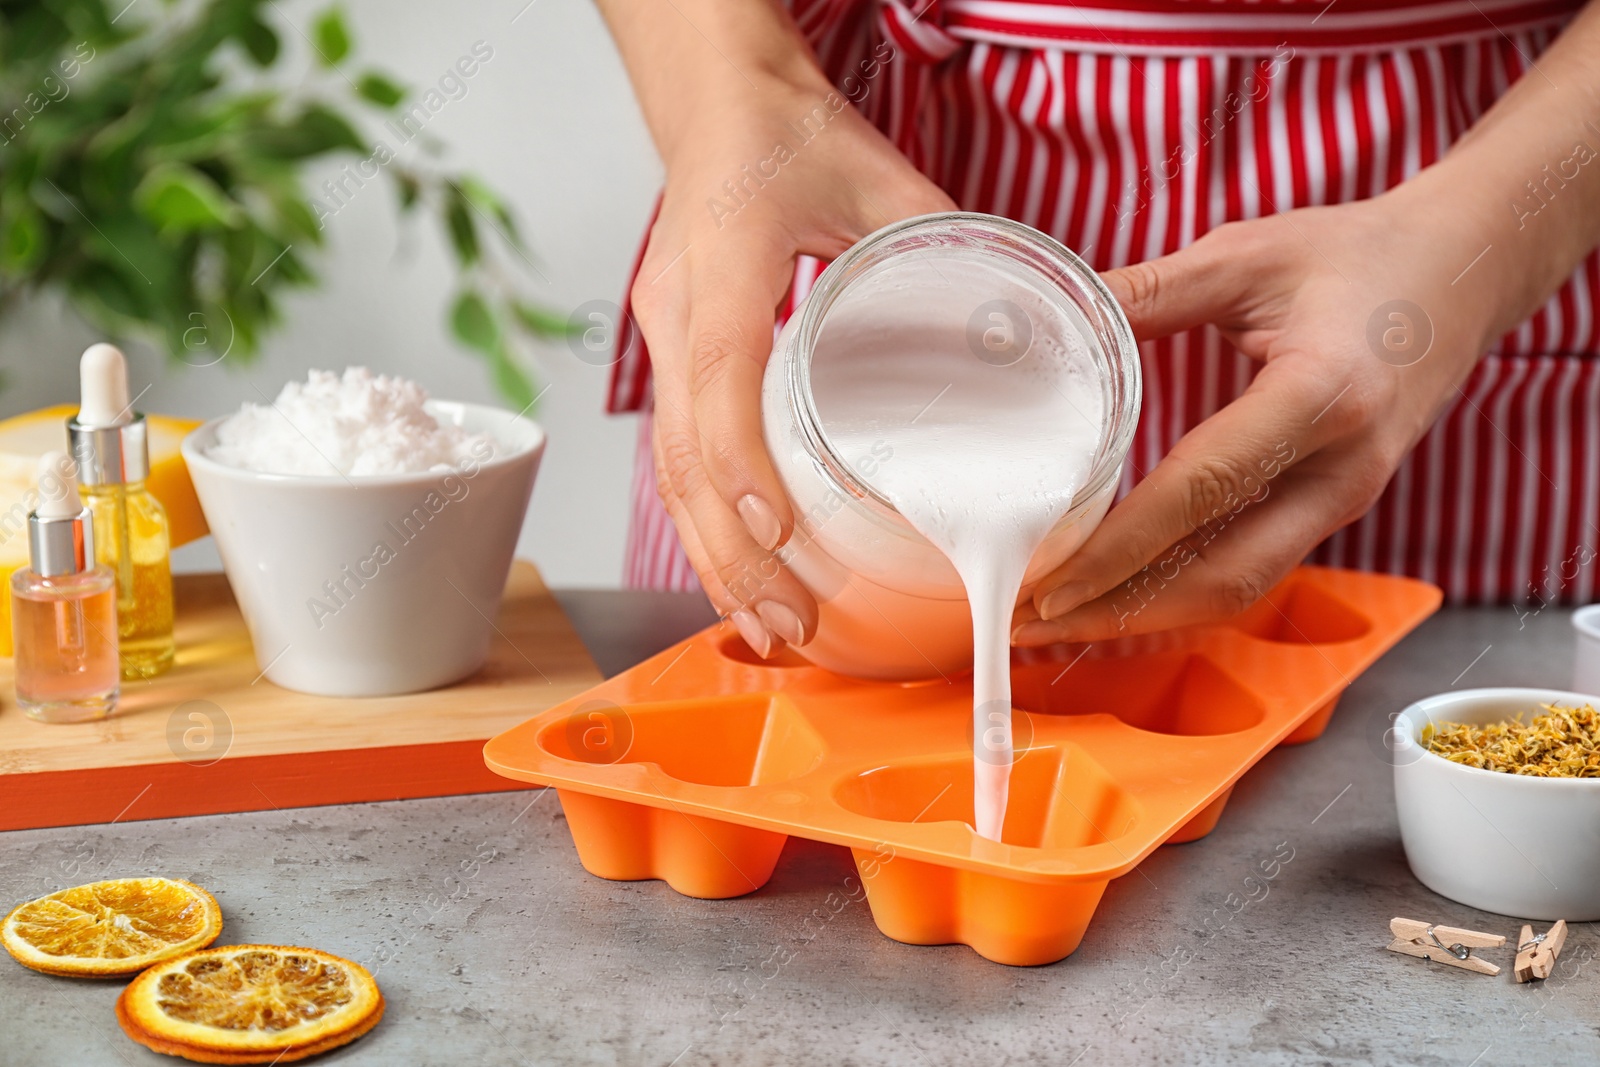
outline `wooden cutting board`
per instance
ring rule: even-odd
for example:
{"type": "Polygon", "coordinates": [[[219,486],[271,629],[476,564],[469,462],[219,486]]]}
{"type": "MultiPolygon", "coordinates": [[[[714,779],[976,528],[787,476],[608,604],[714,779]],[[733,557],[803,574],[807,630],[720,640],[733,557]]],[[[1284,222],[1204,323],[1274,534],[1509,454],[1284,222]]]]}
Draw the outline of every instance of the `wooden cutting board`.
{"type": "Polygon", "coordinates": [[[532,564],[519,562],[512,568],[488,664],[469,679],[448,688],[400,696],[357,699],[310,696],[280,688],[261,676],[245,626],[223,574],[176,576],[178,654],[173,670],[151,681],[125,684],[118,713],[102,722],[70,725],[41,724],[28,719],[15,704],[12,661],[0,659],[0,830],[71,825],[523,789],[486,769],[481,752],[487,739],[600,682],[600,673],[532,564]]]}

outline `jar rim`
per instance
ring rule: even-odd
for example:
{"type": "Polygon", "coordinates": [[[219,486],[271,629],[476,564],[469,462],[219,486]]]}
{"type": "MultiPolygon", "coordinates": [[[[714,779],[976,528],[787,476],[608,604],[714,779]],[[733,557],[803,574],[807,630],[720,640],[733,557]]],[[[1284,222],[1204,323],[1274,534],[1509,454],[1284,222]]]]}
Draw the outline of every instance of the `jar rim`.
{"type": "Polygon", "coordinates": [[[1028,256],[1016,261],[1030,267],[1074,304],[1095,332],[1095,362],[1102,367],[1107,402],[1099,442],[1090,471],[1057,528],[1074,523],[1121,474],[1123,462],[1131,446],[1142,401],[1142,375],[1137,344],[1125,314],[1099,275],[1084,260],[1053,237],[1025,224],[991,214],[958,211],[924,214],[889,224],[862,239],[835,260],[821,273],[804,303],[792,357],[788,362],[789,392],[795,423],[821,473],[839,490],[885,516],[905,521],[893,504],[843,460],[824,430],[812,390],[810,370],[815,343],[827,312],[886,244],[911,236],[939,233],[957,227],[969,235],[1016,245],[1028,256]]]}

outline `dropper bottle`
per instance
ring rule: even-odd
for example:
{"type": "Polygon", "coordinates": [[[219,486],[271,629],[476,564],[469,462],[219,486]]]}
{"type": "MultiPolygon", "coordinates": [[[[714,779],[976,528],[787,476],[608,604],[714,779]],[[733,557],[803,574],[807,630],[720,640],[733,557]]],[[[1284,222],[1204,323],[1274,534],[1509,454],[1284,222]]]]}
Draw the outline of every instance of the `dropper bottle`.
{"type": "Polygon", "coordinates": [[[30,565],[15,572],[11,580],[15,685],[18,702],[28,716],[41,722],[68,723],[103,719],[115,709],[120,687],[115,583],[111,570],[95,562],[93,518],[80,500],[70,460],[61,452],[50,452],[41,459],[38,478],[38,504],[29,517],[30,565]]]}
{"type": "Polygon", "coordinates": [[[92,514],[97,558],[113,572],[116,582],[122,678],[129,680],[149,678],[170,669],[175,654],[169,523],[165,510],[145,486],[149,468],[147,428],[144,416],[131,410],[126,359],[120,350],[103,342],[87,348],[81,360],[81,405],[79,414],[67,422],[71,449],[78,468],[83,502],[92,514]]]}

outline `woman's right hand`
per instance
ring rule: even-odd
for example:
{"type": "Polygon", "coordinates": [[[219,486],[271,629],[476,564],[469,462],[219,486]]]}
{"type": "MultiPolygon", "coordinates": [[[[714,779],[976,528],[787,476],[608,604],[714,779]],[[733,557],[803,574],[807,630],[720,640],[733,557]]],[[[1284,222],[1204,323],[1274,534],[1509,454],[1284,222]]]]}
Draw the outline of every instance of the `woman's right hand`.
{"type": "MultiPolygon", "coordinates": [[[[808,57],[781,73],[749,67],[739,90],[699,97],[696,106],[672,116],[670,136],[656,135],[668,168],[663,198],[630,299],[650,353],[654,377],[654,451],[658,490],[707,595],[758,653],[769,657],[785,643],[804,644],[816,634],[818,611],[814,598],[774,557],[793,532],[794,516],[764,446],[760,415],[760,384],[773,339],[776,310],[789,288],[797,255],[833,259],[865,235],[895,220],[954,208],[954,204],[827,82],[808,57]]],[[[902,61],[886,48],[889,64],[902,61]]],[[[878,83],[863,79],[866,93],[878,83]]]]}

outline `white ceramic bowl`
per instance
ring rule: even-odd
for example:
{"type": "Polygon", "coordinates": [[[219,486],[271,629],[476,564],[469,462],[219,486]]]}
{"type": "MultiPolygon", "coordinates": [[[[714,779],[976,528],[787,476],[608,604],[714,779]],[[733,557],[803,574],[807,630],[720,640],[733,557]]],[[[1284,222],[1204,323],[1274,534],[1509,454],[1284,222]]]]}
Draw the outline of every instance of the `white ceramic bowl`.
{"type": "Polygon", "coordinates": [[[222,418],[208,422],[185,438],[181,449],[265,676],[284,688],[330,696],[376,696],[424,690],[455,682],[482,666],[546,438],[539,425],[494,407],[432,400],[426,408],[437,420],[492,435],[497,444],[487,459],[444,472],[354,477],[263,474],[224,465],[206,457],[222,418]]]}
{"type": "Polygon", "coordinates": [[[1600,703],[1600,697],[1566,691],[1525,688],[1487,688],[1443,694],[1414,703],[1396,718],[1394,730],[1395,785],[1401,835],[1409,865],[1421,882],[1439,894],[1481,910],[1525,919],[1583,921],[1600,920],[1600,779],[1547,779],[1483,770],[1457,764],[1424,750],[1420,732],[1430,723],[1453,722],[1479,725],[1537,713],[1544,704],[1576,706],[1600,703]]]}
{"type": "Polygon", "coordinates": [[[1600,603],[1577,609],[1572,618],[1575,635],[1574,689],[1583,692],[1600,693],[1600,603]]]}

